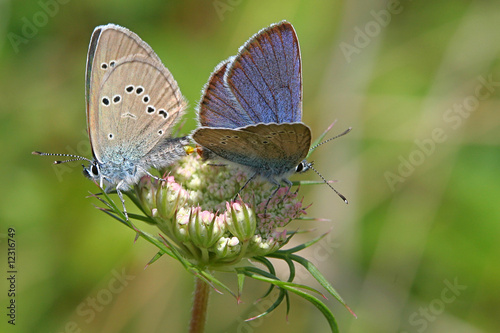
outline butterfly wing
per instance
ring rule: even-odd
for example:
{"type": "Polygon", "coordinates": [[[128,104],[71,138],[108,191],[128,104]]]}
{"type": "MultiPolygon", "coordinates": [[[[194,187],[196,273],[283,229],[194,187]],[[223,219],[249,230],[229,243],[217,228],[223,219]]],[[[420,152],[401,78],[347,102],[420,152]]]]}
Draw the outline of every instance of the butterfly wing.
{"type": "Polygon", "coordinates": [[[117,61],[113,68],[103,77],[99,92],[91,96],[91,104],[98,106],[94,115],[93,140],[95,140],[94,152],[96,157],[101,161],[111,161],[118,164],[128,161],[137,161],[141,159],[171,132],[173,126],[180,118],[184,112],[186,104],[177,84],[168,70],[162,64],[142,55],[134,55],[117,61]]]}
{"type": "Polygon", "coordinates": [[[236,129],[212,128],[202,127],[195,131],[192,138],[198,143],[224,159],[249,167],[260,174],[268,177],[283,176],[293,170],[306,156],[311,142],[311,130],[302,123],[281,124],[271,123],[269,124],[258,124],[236,129]]]}
{"type": "Polygon", "coordinates": [[[152,62],[161,64],[161,61],[150,46],[139,38],[136,34],[125,28],[113,24],[103,25],[95,28],[91,38],[87,57],[86,78],[86,94],[87,120],[89,135],[93,152],[95,156],[99,161],[99,156],[95,154],[95,149],[97,141],[96,134],[94,130],[98,121],[99,103],[94,103],[93,96],[96,96],[100,89],[104,76],[111,71],[118,61],[123,58],[138,54],[142,54],[152,62]]]}
{"type": "Polygon", "coordinates": [[[232,58],[222,62],[215,68],[203,90],[203,95],[198,107],[198,118],[201,126],[213,127],[234,128],[243,127],[254,122],[236,100],[233,94],[224,84],[224,75],[229,64],[232,58]]]}
{"type": "Polygon", "coordinates": [[[254,123],[270,123],[301,122],[302,102],[301,61],[298,40],[293,26],[285,21],[264,29],[255,35],[240,49],[239,53],[226,71],[225,80],[238,102],[254,123]]]}

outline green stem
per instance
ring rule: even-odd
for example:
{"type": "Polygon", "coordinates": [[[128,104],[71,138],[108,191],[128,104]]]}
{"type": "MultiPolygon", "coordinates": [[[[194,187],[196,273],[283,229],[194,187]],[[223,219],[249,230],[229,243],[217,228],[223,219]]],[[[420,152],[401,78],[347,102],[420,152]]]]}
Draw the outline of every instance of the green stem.
{"type": "Polygon", "coordinates": [[[209,285],[205,283],[201,278],[195,277],[195,288],[191,318],[189,330],[190,333],[203,333],[205,326],[207,314],[209,293],[210,289],[209,285]]]}

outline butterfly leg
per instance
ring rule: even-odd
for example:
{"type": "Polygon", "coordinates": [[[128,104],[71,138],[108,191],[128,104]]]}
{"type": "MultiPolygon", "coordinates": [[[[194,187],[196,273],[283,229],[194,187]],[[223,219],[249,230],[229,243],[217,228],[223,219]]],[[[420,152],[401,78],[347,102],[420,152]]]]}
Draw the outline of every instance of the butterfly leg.
{"type": "Polygon", "coordinates": [[[282,180],[287,186],[287,190],[283,197],[282,198],[279,203],[283,203],[285,199],[288,195],[290,192],[291,188],[293,185],[293,184],[289,179],[285,178],[282,179],[282,180]]]}
{"type": "Polygon", "coordinates": [[[264,216],[268,215],[267,214],[267,208],[271,200],[276,194],[281,187],[281,184],[277,181],[274,179],[269,179],[271,180],[274,185],[275,183],[276,188],[275,188],[270,196],[267,201],[264,208],[264,216]]]}
{"type": "Polygon", "coordinates": [[[256,171],[246,182],[239,190],[236,194],[233,200],[233,201],[237,201],[236,200],[239,194],[249,183],[251,181],[256,177],[258,173],[256,171]]]}
{"type": "Polygon", "coordinates": [[[123,181],[116,186],[116,191],[121,201],[123,209],[123,211],[127,221],[129,220],[125,205],[125,201],[124,200],[123,195],[120,189],[120,185],[122,185],[123,181]]]}
{"type": "Polygon", "coordinates": [[[148,171],[145,169],[141,168],[141,169],[145,174],[154,179],[160,181],[165,181],[165,179],[160,178],[152,174],[148,171]]]}

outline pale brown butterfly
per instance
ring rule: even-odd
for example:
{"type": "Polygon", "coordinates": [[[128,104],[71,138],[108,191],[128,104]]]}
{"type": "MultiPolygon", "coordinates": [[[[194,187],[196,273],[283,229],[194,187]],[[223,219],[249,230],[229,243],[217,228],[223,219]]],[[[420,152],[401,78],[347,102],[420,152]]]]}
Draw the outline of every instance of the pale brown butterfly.
{"type": "Polygon", "coordinates": [[[114,188],[121,199],[125,215],[128,218],[122,193],[138,182],[142,176],[147,175],[157,178],[148,171],[151,167],[162,168],[172,163],[186,154],[184,148],[189,142],[187,137],[174,138],[170,137],[173,128],[183,115],[187,104],[174,78],[149,45],[128,29],[112,24],[96,27],[92,35],[87,56],[86,79],[86,99],[88,131],[93,155],[93,161],[84,157],[66,154],[33,153],[39,155],[68,156],[74,159],[55,162],[60,163],[77,160],[85,160],[91,163],[83,169],[85,175],[100,184],[101,188],[106,184],[106,193],[114,188]]]}

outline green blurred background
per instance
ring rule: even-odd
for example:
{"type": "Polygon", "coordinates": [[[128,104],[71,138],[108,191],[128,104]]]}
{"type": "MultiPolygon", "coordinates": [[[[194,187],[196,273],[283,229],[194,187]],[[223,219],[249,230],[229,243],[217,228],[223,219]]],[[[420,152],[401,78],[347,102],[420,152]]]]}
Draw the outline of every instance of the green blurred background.
{"type": "MultiPolygon", "coordinates": [[[[111,22],[130,28],[153,47],[178,82],[190,105],[183,130],[187,133],[196,127],[194,110],[202,88],[216,64],[234,53],[254,32],[285,18],[295,26],[300,42],[303,62],[304,120],[317,136],[336,118],[335,134],[352,125],[352,133],[316,150],[313,156],[317,169],[327,178],[340,180],[334,186],[351,201],[347,206],[326,186],[314,186],[301,190],[306,202],[313,202],[308,215],[332,220],[328,222],[295,222],[292,228],[313,229],[312,236],[331,230],[327,238],[304,255],[315,263],[358,315],[356,320],[334,300],[326,301],[337,317],[341,332],[500,332],[500,169],[500,2],[463,0],[339,1],[272,0],[160,1],[70,1],[66,0],[4,1],[0,1],[0,85],[1,191],[0,195],[1,331],[24,332],[187,332],[193,279],[176,261],[164,259],[144,270],[156,249],[141,240],[134,244],[134,233],[91,206],[97,202],[85,196],[96,187],[82,176],[79,163],[54,168],[51,158],[32,157],[31,150],[81,154],[91,158],[86,132],[84,96],[85,58],[93,27],[111,22]],[[16,229],[17,251],[17,326],[7,325],[6,234],[9,226],[16,229]],[[115,278],[126,275],[121,284],[115,278]]],[[[287,323],[284,306],[264,319],[245,324],[243,320],[263,309],[253,304],[267,286],[249,282],[239,306],[230,295],[211,294],[207,332],[328,332],[327,323],[316,308],[295,296],[287,323]]],[[[299,282],[317,286],[302,270],[298,274],[299,282]]],[[[234,276],[219,276],[234,287],[234,276]]],[[[318,180],[313,172],[303,178],[318,180]]]]}

